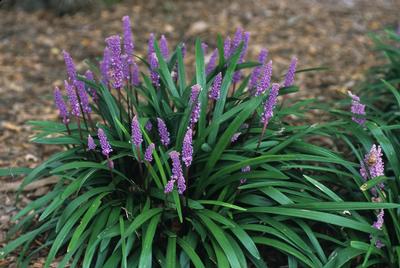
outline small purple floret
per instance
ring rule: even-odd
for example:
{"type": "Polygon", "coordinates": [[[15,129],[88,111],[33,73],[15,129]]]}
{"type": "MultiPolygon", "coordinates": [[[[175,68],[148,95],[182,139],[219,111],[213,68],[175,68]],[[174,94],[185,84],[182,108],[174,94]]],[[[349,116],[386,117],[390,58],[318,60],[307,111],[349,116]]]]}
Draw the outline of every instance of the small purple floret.
{"type": "Polygon", "coordinates": [[[124,16],[122,19],[123,25],[124,51],[130,58],[132,57],[134,49],[134,45],[131,27],[131,24],[129,16],[124,16]]]}
{"type": "Polygon", "coordinates": [[[366,122],[366,119],[362,117],[364,117],[366,113],[365,112],[365,105],[360,102],[360,98],[356,95],[354,95],[350,92],[349,91],[349,95],[352,99],[351,106],[351,112],[353,113],[352,120],[357,123],[357,124],[362,125],[366,122]]]}
{"type": "Polygon", "coordinates": [[[257,96],[261,95],[269,88],[271,80],[272,74],[272,61],[269,61],[268,64],[264,64],[264,65],[261,72],[261,77],[259,82],[256,88],[255,96],[257,96]]]}

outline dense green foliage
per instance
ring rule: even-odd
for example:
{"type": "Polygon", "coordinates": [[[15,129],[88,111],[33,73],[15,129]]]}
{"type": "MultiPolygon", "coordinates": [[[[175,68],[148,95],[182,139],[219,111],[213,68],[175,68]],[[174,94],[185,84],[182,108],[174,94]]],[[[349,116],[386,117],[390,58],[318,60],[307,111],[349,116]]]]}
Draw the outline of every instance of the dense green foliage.
{"type": "MultiPolygon", "coordinates": [[[[94,82],[81,77],[87,88],[95,89],[99,100],[92,103],[96,125],[84,127],[72,122],[67,127],[62,123],[42,121],[29,122],[39,131],[33,141],[38,143],[60,145],[65,148],[32,170],[20,169],[14,171],[27,173],[22,186],[49,176],[57,176],[60,180],[47,194],[31,203],[13,218],[17,223],[10,233],[15,238],[1,251],[2,257],[17,251],[21,267],[28,267],[30,260],[40,252],[46,252],[46,268],[59,254],[63,256],[59,267],[191,267],[276,267],[285,263],[292,267],[349,267],[350,263],[371,265],[379,263],[394,265],[398,262],[399,227],[397,210],[400,167],[397,157],[399,151],[398,126],[371,114],[364,128],[351,121],[348,114],[342,113],[343,119],[325,124],[303,125],[301,121],[314,104],[314,100],[292,101],[289,94],[298,90],[295,86],[282,88],[279,93],[286,99],[283,106],[279,102],[264,134],[260,119],[268,93],[255,97],[247,90],[248,76],[235,86],[231,82],[235,71],[259,66],[253,62],[238,63],[243,43],[228,60],[224,58],[222,38],[218,37],[219,63],[210,74],[206,76],[203,50],[199,39],[195,45],[195,78],[186,80],[187,67],[184,61],[180,44],[169,59],[165,61],[156,42],[155,47],[159,66],[160,86],[155,89],[148,74],[142,73],[142,83],[137,86],[127,85],[121,94],[117,94],[98,79],[94,82]],[[388,160],[386,177],[376,179],[389,186],[381,194],[382,202],[372,202],[367,187],[373,187],[377,181],[371,181],[365,186],[359,173],[359,165],[355,160],[312,142],[322,137],[342,139],[360,160],[375,141],[381,144],[388,160]],[[181,151],[193,107],[189,100],[193,84],[201,85],[200,93],[201,113],[193,135],[194,158],[191,167],[184,170],[187,190],[181,196],[175,188],[170,194],[163,191],[172,173],[169,154],[172,150],[181,151]],[[143,162],[144,146],[137,149],[132,143],[131,123],[132,111],[138,117],[145,144],[156,144],[152,162],[143,162]],[[100,150],[88,151],[86,138],[89,133],[98,145],[97,128],[103,128],[113,149],[110,158],[115,164],[112,169],[100,150]],[[144,127],[149,120],[155,124],[157,118],[163,118],[170,132],[171,143],[168,147],[160,144],[157,130],[144,127]],[[218,72],[223,75],[220,99],[215,102],[208,100],[208,92],[218,72]],[[382,208],[388,211],[383,232],[370,226],[376,217],[375,210],[382,208]],[[370,234],[381,237],[386,247],[377,249],[369,239],[370,234]],[[233,134],[242,132],[237,141],[231,142],[233,134]],[[240,169],[251,166],[251,171],[244,173],[240,169]],[[38,239],[44,242],[41,246],[33,246],[38,239]],[[178,74],[178,80],[173,77],[174,69],[178,74]]],[[[98,68],[91,65],[93,72],[99,74],[98,68]]],[[[145,59],[140,59],[144,65],[150,65],[145,59]]],[[[386,89],[394,91],[388,84],[386,89]]]]}

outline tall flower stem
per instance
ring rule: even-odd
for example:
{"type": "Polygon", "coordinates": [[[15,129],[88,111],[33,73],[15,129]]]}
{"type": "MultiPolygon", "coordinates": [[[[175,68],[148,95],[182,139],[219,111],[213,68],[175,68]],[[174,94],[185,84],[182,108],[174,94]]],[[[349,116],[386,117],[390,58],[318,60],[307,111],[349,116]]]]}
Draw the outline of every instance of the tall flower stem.
{"type": "Polygon", "coordinates": [[[261,143],[262,138],[264,135],[265,134],[268,123],[268,122],[267,120],[264,124],[261,134],[259,137],[258,143],[256,149],[257,150],[258,150],[261,143]]]}
{"type": "Polygon", "coordinates": [[[118,91],[118,97],[119,107],[120,119],[121,124],[122,122],[122,107],[121,94],[122,96],[121,91],[121,89],[116,90],[118,91]]]}
{"type": "Polygon", "coordinates": [[[143,173],[142,162],[140,154],[140,149],[137,145],[136,149],[138,158],[139,170],[141,177],[143,177],[143,173]]]}
{"type": "Polygon", "coordinates": [[[78,116],[77,118],[77,123],[80,136],[80,138],[83,145],[83,137],[81,127],[80,120],[78,116]]]}
{"type": "Polygon", "coordinates": [[[75,93],[78,99],[78,101],[82,117],[87,131],[89,131],[88,125],[86,120],[84,111],[82,105],[80,95],[79,96],[77,88],[78,87],[74,86],[75,90],[75,93]]]}

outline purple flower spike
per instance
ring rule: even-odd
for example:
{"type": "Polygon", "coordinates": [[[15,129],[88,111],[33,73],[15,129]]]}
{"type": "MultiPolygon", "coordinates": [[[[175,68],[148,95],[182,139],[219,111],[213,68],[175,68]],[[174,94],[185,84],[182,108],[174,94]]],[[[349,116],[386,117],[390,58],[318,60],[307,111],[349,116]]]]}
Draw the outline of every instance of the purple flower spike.
{"type": "Polygon", "coordinates": [[[260,77],[260,73],[262,69],[263,64],[264,65],[268,54],[268,50],[264,49],[262,49],[259,55],[258,60],[259,62],[262,66],[258,66],[254,68],[252,72],[249,80],[248,89],[252,92],[257,85],[257,84],[260,77]]]}
{"type": "Polygon", "coordinates": [[[229,58],[230,57],[231,47],[231,40],[229,36],[227,37],[226,38],[224,42],[224,56],[225,60],[229,58]]]}
{"type": "MultiPolygon", "coordinates": [[[[242,63],[243,62],[245,57],[247,53],[248,44],[250,36],[250,33],[245,31],[243,41],[244,43],[241,51],[240,56],[238,63],[242,63]]],[[[236,71],[233,76],[233,83],[235,83],[239,82],[242,77],[242,73],[239,69],[239,71],[236,71]]]]}
{"type": "Polygon", "coordinates": [[[121,43],[120,36],[116,35],[106,38],[106,42],[107,46],[110,50],[110,56],[111,78],[113,85],[113,87],[117,89],[121,89],[123,86],[124,75],[123,72],[123,64],[121,56],[121,43]]]}
{"type": "Polygon", "coordinates": [[[134,86],[138,86],[140,83],[140,74],[138,65],[134,62],[132,63],[131,74],[131,84],[134,86]]]}
{"type": "Polygon", "coordinates": [[[198,84],[196,84],[192,86],[191,89],[190,103],[192,104],[196,102],[198,98],[199,94],[202,89],[200,85],[198,84]]]}
{"type": "Polygon", "coordinates": [[[292,59],[286,75],[285,77],[284,86],[287,87],[292,86],[294,83],[295,74],[297,62],[297,58],[295,57],[294,57],[292,59]]]}
{"type": "Polygon", "coordinates": [[[155,148],[155,147],[154,143],[151,143],[147,148],[145,152],[144,159],[144,160],[148,162],[152,162],[153,158],[153,156],[152,155],[155,148]]]}
{"type": "Polygon", "coordinates": [[[132,57],[134,49],[134,45],[132,33],[131,28],[131,24],[129,16],[124,16],[122,19],[123,25],[123,29],[124,47],[124,51],[129,57],[130,58],[132,57]]]}
{"type": "Polygon", "coordinates": [[[171,178],[167,183],[164,190],[164,193],[168,193],[172,192],[174,187],[175,179],[173,179],[171,178]]]}
{"type": "MultiPolygon", "coordinates": [[[[90,96],[91,96],[94,101],[97,101],[98,100],[98,96],[97,95],[96,90],[90,87],[88,87],[88,92],[90,96]]],[[[89,70],[87,70],[85,74],[86,79],[91,81],[94,82],[95,82],[93,73],[89,70]]]]}
{"type": "Polygon", "coordinates": [[[379,214],[377,216],[377,220],[373,223],[372,227],[379,230],[382,230],[383,225],[384,221],[384,211],[385,210],[381,209],[379,214]]]}
{"type": "Polygon", "coordinates": [[[182,194],[186,189],[186,187],[185,180],[183,175],[182,168],[180,160],[180,156],[179,152],[175,151],[173,151],[169,153],[169,154],[172,160],[172,173],[171,180],[177,180],[178,192],[180,194],[182,194]]]}
{"type": "Polygon", "coordinates": [[[235,132],[231,138],[231,143],[232,143],[236,142],[241,134],[241,132],[236,132],[236,134],[235,132]]]}
{"type": "Polygon", "coordinates": [[[168,44],[167,40],[164,35],[161,35],[160,42],[159,40],[160,44],[160,51],[164,59],[167,60],[169,57],[169,51],[168,44]]]}
{"type": "Polygon", "coordinates": [[[72,82],[76,80],[76,76],[77,76],[75,65],[72,59],[72,58],[69,53],[64,50],[63,53],[63,55],[66,67],[69,80],[72,82]]]}
{"type": "Polygon", "coordinates": [[[151,131],[153,127],[153,126],[150,120],[148,120],[145,126],[145,128],[147,131],[151,131]]]}
{"type": "Polygon", "coordinates": [[[155,43],[155,38],[154,33],[150,33],[149,39],[148,42],[148,59],[150,63],[150,60],[151,56],[154,52],[155,54],[154,41],[155,43]]]}
{"type": "Polygon", "coordinates": [[[207,43],[203,42],[201,44],[202,51],[203,49],[203,54],[207,54],[207,50],[208,46],[207,43]]]}
{"type": "Polygon", "coordinates": [[[361,164],[360,174],[361,174],[364,179],[364,180],[368,180],[370,178],[372,179],[379,176],[383,176],[384,174],[384,163],[382,157],[383,156],[381,147],[374,144],[371,148],[369,153],[365,155],[364,161],[361,164]]]}
{"type": "Polygon", "coordinates": [[[212,53],[209,61],[206,68],[206,75],[210,74],[214,69],[216,65],[216,62],[218,54],[218,49],[214,49],[213,53],[212,53]]]}
{"type": "Polygon", "coordinates": [[[279,93],[280,85],[277,83],[273,83],[270,91],[269,96],[264,105],[264,111],[261,118],[261,122],[264,124],[267,124],[270,119],[273,115],[273,110],[276,104],[278,95],[279,93]]]}
{"type": "Polygon", "coordinates": [[[156,70],[158,67],[158,60],[156,54],[157,53],[152,53],[150,57],[150,63],[149,61],[150,67],[150,73],[152,82],[154,86],[158,87],[160,86],[159,79],[160,78],[159,75],[156,70]]]}
{"type": "Polygon", "coordinates": [[[235,52],[235,50],[239,47],[241,40],[242,42],[243,36],[243,29],[239,27],[238,27],[236,31],[233,39],[231,43],[230,51],[229,56],[232,56],[235,52]]]}
{"type": "Polygon", "coordinates": [[[269,88],[272,75],[272,61],[269,61],[268,64],[264,65],[262,71],[262,76],[256,88],[255,96],[257,96],[261,95],[269,88]]]}
{"type": "Polygon", "coordinates": [[[64,83],[67,94],[71,108],[71,114],[78,117],[81,115],[80,107],[79,103],[78,98],[74,89],[74,87],[71,83],[70,85],[65,79],[64,83]]]}
{"type": "MultiPolygon", "coordinates": [[[[245,166],[241,168],[241,172],[243,173],[247,173],[251,171],[251,167],[248,165],[249,166],[245,166]]],[[[247,180],[246,178],[242,178],[241,180],[240,178],[240,184],[242,184],[246,182],[247,180]]]]}
{"type": "Polygon", "coordinates": [[[131,64],[132,60],[130,58],[127,54],[125,54],[121,55],[122,70],[123,76],[124,81],[129,81],[130,77],[131,69],[131,64]]]}
{"type": "Polygon", "coordinates": [[[111,56],[109,48],[106,47],[104,50],[103,54],[103,58],[101,62],[100,63],[100,70],[102,77],[102,82],[107,85],[108,84],[110,79],[109,75],[110,67],[111,56]]]}
{"type": "Polygon", "coordinates": [[[170,135],[167,128],[165,123],[161,118],[157,118],[158,128],[160,138],[161,142],[164,146],[168,146],[170,143],[170,135]]]}
{"type": "Polygon", "coordinates": [[[366,122],[366,119],[362,117],[364,117],[366,113],[365,112],[365,105],[360,102],[360,98],[356,95],[354,95],[350,92],[349,91],[349,95],[352,99],[351,108],[351,112],[353,113],[352,120],[357,123],[357,124],[362,125],[366,122]]]}
{"type": "Polygon", "coordinates": [[[193,133],[192,129],[190,128],[189,127],[184,137],[184,139],[182,149],[182,160],[185,164],[187,168],[188,167],[191,165],[193,157],[193,156],[192,137],[193,133]]]}
{"type": "Polygon", "coordinates": [[[140,127],[140,124],[138,120],[136,115],[135,115],[132,120],[131,131],[132,129],[132,141],[134,145],[135,145],[138,149],[143,141],[142,135],[140,127]]]}
{"type": "Polygon", "coordinates": [[[201,104],[198,100],[192,109],[192,111],[190,121],[190,125],[191,129],[194,125],[194,124],[198,122],[200,115],[201,108],[201,104]]]}
{"type": "Polygon", "coordinates": [[[96,146],[95,142],[94,141],[94,140],[90,134],[88,136],[88,150],[95,150],[96,146]]]}
{"type": "Polygon", "coordinates": [[[209,93],[209,98],[213,99],[214,100],[218,100],[220,96],[220,91],[222,80],[222,74],[220,71],[216,76],[213,82],[211,89],[209,93]]]}
{"type": "Polygon", "coordinates": [[[113,151],[110,144],[109,143],[106,135],[103,129],[99,128],[98,131],[98,138],[99,138],[102,151],[102,154],[108,158],[110,153],[113,151]]]}
{"type": "Polygon", "coordinates": [[[91,112],[91,108],[89,103],[89,99],[85,89],[85,85],[84,82],[80,81],[76,81],[75,83],[78,93],[82,108],[83,112],[85,113],[89,113],[91,112]]]}
{"type": "Polygon", "coordinates": [[[64,124],[68,124],[69,123],[68,112],[67,107],[63,99],[62,93],[61,92],[58,87],[56,87],[54,93],[54,98],[56,106],[58,109],[60,118],[62,118],[64,124]]]}

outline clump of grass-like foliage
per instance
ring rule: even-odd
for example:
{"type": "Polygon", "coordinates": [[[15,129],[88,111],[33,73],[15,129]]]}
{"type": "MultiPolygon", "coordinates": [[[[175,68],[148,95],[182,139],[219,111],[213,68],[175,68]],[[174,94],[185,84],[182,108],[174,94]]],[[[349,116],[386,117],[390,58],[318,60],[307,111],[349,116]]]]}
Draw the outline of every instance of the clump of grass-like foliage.
{"type": "Polygon", "coordinates": [[[303,125],[299,122],[314,100],[292,101],[288,94],[299,89],[293,85],[297,60],[293,59],[284,82],[272,83],[272,62],[266,60],[266,51],[262,52],[257,62],[245,61],[249,35],[238,28],[232,40],[218,37],[217,46],[206,66],[204,59],[207,47],[197,39],[195,45],[195,78],[187,80],[184,59],[186,51],[184,44],[179,44],[171,54],[164,36],[157,42],[151,34],[147,59],[134,54],[129,19],[124,17],[124,46],[117,35],[106,39],[107,46],[98,68],[91,64],[86,76],[77,75],[70,55],[64,51],[68,75],[64,89],[68,96],[68,106],[62,90],[56,89],[55,100],[60,112],[61,122],[36,121],[31,123],[39,131],[33,142],[62,145],[64,149],[27,173],[22,186],[49,176],[56,176],[60,180],[47,194],[33,201],[12,219],[17,222],[10,235],[23,233],[1,250],[3,257],[13,252],[18,253],[21,266],[26,268],[37,253],[46,254],[46,268],[61,254],[59,267],[192,267],[274,267],[286,263],[291,267],[339,267],[348,261],[350,244],[347,238],[350,233],[367,239],[378,231],[356,211],[398,207],[390,203],[345,202],[339,190],[344,188],[338,183],[358,177],[358,164],[345,160],[338,154],[309,142],[344,123],[337,122],[321,125],[303,125]],[[283,107],[278,96],[288,95],[283,107]],[[247,77],[242,69],[252,69],[247,77]],[[301,119],[292,122],[293,115],[301,119]]]}
{"type": "MultiPolygon", "coordinates": [[[[400,33],[392,30],[387,30],[384,35],[373,35],[376,46],[376,50],[382,52],[386,59],[383,64],[372,68],[367,72],[367,80],[356,89],[361,98],[352,94],[352,118],[343,112],[333,111],[340,114],[344,124],[338,128],[335,134],[346,143],[347,147],[356,157],[360,163],[360,175],[348,184],[348,189],[353,189],[348,192],[348,200],[361,201],[367,201],[373,203],[389,202],[398,204],[400,200],[399,196],[400,186],[400,118],[399,114],[400,104],[400,33]],[[354,195],[355,190],[359,188],[359,194],[354,195]]],[[[362,267],[398,267],[400,263],[400,233],[398,208],[385,210],[377,210],[373,213],[362,215],[364,221],[373,223],[374,228],[380,230],[379,234],[372,235],[368,241],[356,234],[349,235],[350,247],[348,252],[352,259],[361,259],[362,267]]]]}

